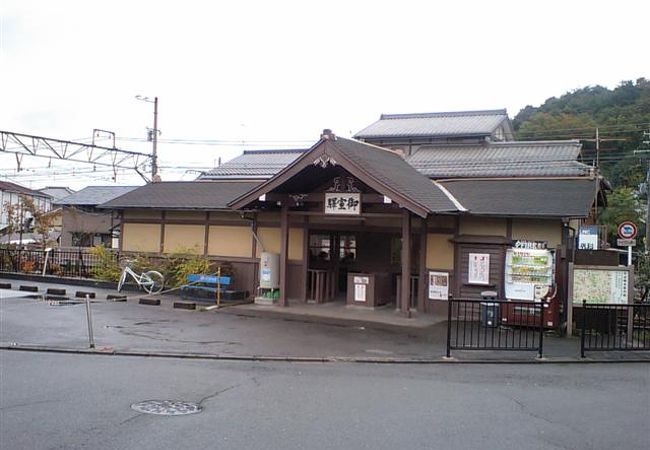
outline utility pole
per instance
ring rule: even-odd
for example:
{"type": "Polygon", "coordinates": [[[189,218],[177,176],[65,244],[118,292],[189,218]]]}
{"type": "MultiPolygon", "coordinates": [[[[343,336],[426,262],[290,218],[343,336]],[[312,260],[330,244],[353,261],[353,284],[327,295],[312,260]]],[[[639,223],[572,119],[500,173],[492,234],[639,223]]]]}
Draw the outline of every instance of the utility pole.
{"type": "Polygon", "coordinates": [[[158,112],[158,97],[154,97],[154,114],[153,137],[153,141],[152,164],[152,181],[155,181],[155,177],[157,176],[158,172],[157,149],[157,144],[158,128],[157,124],[158,112]]]}
{"type": "Polygon", "coordinates": [[[158,126],[158,97],[154,97],[154,99],[145,96],[137,95],[136,94],[135,98],[142,101],[154,104],[154,117],[153,130],[149,129],[148,140],[151,140],[153,144],[153,148],[151,157],[152,159],[152,163],[151,172],[152,182],[155,182],[158,174],[157,146],[157,138],[159,133],[158,126]]]}

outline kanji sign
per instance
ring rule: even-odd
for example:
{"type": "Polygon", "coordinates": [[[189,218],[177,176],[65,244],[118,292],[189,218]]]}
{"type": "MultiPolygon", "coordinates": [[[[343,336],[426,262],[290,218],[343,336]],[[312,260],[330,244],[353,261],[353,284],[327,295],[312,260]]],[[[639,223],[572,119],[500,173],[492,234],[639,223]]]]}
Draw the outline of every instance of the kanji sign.
{"type": "Polygon", "coordinates": [[[638,230],[636,224],[630,221],[625,221],[618,225],[618,236],[623,239],[632,239],[636,237],[638,230]]]}
{"type": "Polygon", "coordinates": [[[324,213],[330,215],[360,215],[361,211],[361,193],[325,193],[325,198],[324,213]]]}

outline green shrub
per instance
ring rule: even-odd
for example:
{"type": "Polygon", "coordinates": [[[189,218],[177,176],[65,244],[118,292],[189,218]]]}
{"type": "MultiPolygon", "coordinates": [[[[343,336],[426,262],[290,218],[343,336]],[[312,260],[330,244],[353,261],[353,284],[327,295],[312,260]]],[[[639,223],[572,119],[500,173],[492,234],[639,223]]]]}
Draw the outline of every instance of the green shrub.
{"type": "Polygon", "coordinates": [[[99,245],[92,248],[90,251],[97,259],[97,264],[91,268],[91,276],[95,279],[106,281],[119,281],[122,270],[115,254],[103,246],[99,245]]]}

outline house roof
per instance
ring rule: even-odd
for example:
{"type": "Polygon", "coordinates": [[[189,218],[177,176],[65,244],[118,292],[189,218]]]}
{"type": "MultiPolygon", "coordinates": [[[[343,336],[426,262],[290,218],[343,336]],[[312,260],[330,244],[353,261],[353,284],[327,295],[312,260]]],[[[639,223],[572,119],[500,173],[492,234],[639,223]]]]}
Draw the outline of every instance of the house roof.
{"type": "Polygon", "coordinates": [[[55,202],[74,193],[75,191],[67,187],[49,186],[38,190],[41,192],[51,196],[55,202]]]}
{"type": "Polygon", "coordinates": [[[120,196],[137,188],[139,186],[118,186],[110,185],[108,186],[89,186],[59,200],[55,202],[56,204],[74,206],[96,206],[120,196]]]}
{"type": "Polygon", "coordinates": [[[551,179],[491,180],[487,179],[471,180],[452,180],[440,182],[459,202],[473,214],[483,215],[536,217],[551,217],[572,218],[587,217],[594,202],[597,191],[597,179],[584,177],[572,179],[551,179]]]}
{"type": "Polygon", "coordinates": [[[357,133],[354,137],[360,139],[379,138],[414,137],[475,136],[490,136],[502,122],[509,120],[505,109],[493,110],[448,112],[413,114],[381,114],[380,119],[357,133]]]}
{"type": "Polygon", "coordinates": [[[3,191],[16,193],[31,196],[42,197],[47,198],[51,198],[51,196],[47,194],[40,191],[31,189],[12,182],[4,181],[0,181],[0,191],[3,191]]]}
{"type": "Polygon", "coordinates": [[[332,136],[319,141],[311,148],[273,177],[229,204],[234,208],[239,209],[254,201],[260,196],[269,192],[280,186],[305,169],[324,161],[340,166],[378,192],[391,198],[393,201],[419,215],[425,216],[429,213],[458,211],[457,206],[445,191],[415,170],[398,154],[389,150],[359,141],[332,136]]]}
{"type": "Polygon", "coordinates": [[[527,141],[487,142],[477,145],[435,145],[423,146],[407,159],[410,164],[426,176],[433,178],[484,177],[503,177],[520,176],[525,177],[548,176],[582,176],[591,174],[592,168],[575,160],[580,154],[581,145],[578,140],[565,140],[561,141],[527,141]]]}
{"type": "Polygon", "coordinates": [[[232,200],[257,186],[260,182],[240,181],[179,181],[177,182],[158,182],[145,185],[100,205],[99,208],[114,209],[142,208],[144,209],[217,210],[230,209],[227,204],[232,200]]]}
{"type": "Polygon", "coordinates": [[[296,159],[307,150],[305,149],[274,149],[272,150],[248,150],[243,152],[243,154],[207,172],[198,178],[204,180],[217,179],[265,179],[269,178],[277,173],[296,159]]]}

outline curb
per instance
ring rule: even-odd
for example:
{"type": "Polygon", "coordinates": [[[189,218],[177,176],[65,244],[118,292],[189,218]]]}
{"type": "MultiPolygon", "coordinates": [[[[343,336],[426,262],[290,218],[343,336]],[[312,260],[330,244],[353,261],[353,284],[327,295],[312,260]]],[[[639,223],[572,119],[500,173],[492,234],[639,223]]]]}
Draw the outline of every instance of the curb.
{"type": "Polygon", "coordinates": [[[0,350],[49,353],[118,356],[182,359],[240,361],[275,362],[345,363],[369,364],[422,365],[496,364],[510,364],[515,365],[528,364],[598,364],[643,363],[650,364],[650,359],[608,360],[601,360],[588,358],[582,359],[561,358],[553,359],[549,358],[524,360],[492,359],[482,359],[462,360],[442,357],[438,358],[377,358],[328,356],[318,357],[246,355],[227,355],[196,353],[170,352],[159,352],[116,350],[111,347],[92,349],[53,347],[33,345],[22,345],[15,343],[9,344],[0,344],[0,350]]]}

